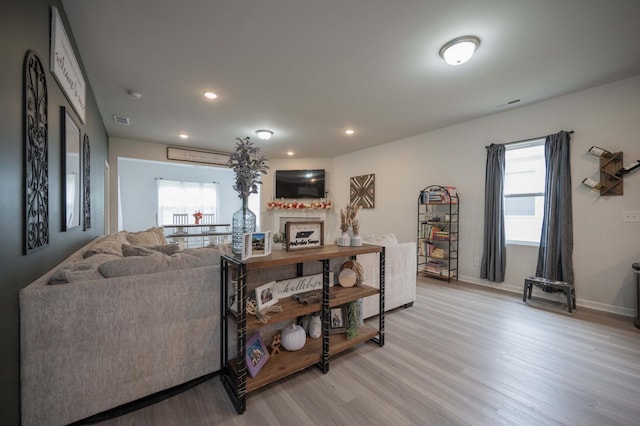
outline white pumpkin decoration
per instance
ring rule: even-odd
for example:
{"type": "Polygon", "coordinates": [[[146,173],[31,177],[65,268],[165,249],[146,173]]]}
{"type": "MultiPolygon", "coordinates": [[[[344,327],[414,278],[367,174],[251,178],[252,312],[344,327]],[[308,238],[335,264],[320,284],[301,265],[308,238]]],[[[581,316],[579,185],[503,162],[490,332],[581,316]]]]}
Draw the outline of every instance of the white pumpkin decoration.
{"type": "Polygon", "coordinates": [[[300,326],[292,323],[281,331],[281,343],[284,348],[289,351],[296,351],[300,349],[305,346],[306,340],[306,333],[304,329],[300,326]]]}

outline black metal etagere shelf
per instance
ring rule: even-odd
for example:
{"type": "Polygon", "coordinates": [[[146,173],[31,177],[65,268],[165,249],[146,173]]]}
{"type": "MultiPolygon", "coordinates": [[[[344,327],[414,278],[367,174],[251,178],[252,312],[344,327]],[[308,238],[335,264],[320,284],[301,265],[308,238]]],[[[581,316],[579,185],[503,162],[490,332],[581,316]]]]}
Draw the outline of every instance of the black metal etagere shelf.
{"type": "Polygon", "coordinates": [[[458,279],[459,243],[459,222],[460,200],[456,188],[449,186],[432,185],[424,188],[420,193],[418,198],[417,239],[417,274],[423,276],[446,280],[449,282],[458,279]]]}

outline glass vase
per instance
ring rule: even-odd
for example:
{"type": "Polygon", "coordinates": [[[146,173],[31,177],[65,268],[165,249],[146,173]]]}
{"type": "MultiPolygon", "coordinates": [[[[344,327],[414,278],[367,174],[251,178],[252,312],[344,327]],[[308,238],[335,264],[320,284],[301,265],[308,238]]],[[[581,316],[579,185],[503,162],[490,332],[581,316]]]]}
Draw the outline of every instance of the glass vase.
{"type": "Polygon", "coordinates": [[[232,252],[235,254],[241,254],[242,252],[244,234],[246,233],[255,232],[256,228],[256,215],[247,207],[247,203],[243,199],[243,207],[234,213],[232,217],[232,252]]]}

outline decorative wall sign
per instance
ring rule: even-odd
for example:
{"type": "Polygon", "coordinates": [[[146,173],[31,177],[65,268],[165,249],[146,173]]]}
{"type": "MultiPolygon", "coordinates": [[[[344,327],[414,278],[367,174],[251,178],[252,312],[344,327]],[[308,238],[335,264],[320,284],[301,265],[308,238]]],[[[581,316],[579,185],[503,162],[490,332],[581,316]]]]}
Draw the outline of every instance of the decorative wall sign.
{"type": "Polygon", "coordinates": [[[83,138],[82,153],[83,160],[82,167],[83,203],[83,230],[87,230],[91,228],[91,213],[90,182],[90,143],[88,135],[86,133],[83,138]]]}
{"type": "Polygon", "coordinates": [[[221,153],[210,151],[168,147],[167,150],[167,159],[178,160],[199,163],[221,165],[227,165],[231,154],[225,153],[221,153]]]}
{"type": "Polygon", "coordinates": [[[64,106],[61,106],[61,158],[62,162],[61,166],[62,198],[62,231],[66,231],[74,227],[80,226],[81,196],[80,154],[81,138],[80,129],[64,106]]]}
{"type": "Polygon", "coordinates": [[[85,123],[86,107],[86,84],[81,70],[76,59],[74,51],[66,32],[58,11],[56,7],[51,7],[51,25],[50,70],[69,101],[77,113],[83,123],[85,123]]]}
{"type": "Polygon", "coordinates": [[[374,208],[375,194],[375,174],[371,174],[367,175],[363,175],[350,178],[350,206],[360,206],[365,209],[374,208]]]}
{"type": "Polygon", "coordinates": [[[24,228],[25,232],[24,253],[26,255],[49,244],[48,165],[48,98],[45,71],[35,51],[29,50],[25,55],[23,67],[24,79],[23,107],[24,111],[24,185],[25,217],[24,228]]]}

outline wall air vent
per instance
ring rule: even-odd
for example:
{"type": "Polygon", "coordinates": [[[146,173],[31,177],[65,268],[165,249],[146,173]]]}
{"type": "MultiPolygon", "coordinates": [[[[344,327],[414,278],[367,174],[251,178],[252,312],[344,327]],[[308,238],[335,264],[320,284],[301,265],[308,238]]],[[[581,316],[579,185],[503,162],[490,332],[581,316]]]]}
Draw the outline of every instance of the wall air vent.
{"type": "Polygon", "coordinates": [[[117,124],[128,126],[130,123],[130,119],[127,117],[122,117],[114,114],[113,117],[114,122],[117,124]]]}

